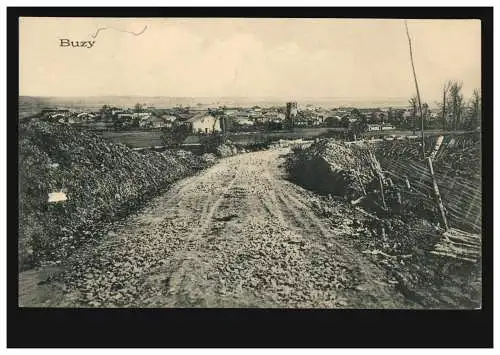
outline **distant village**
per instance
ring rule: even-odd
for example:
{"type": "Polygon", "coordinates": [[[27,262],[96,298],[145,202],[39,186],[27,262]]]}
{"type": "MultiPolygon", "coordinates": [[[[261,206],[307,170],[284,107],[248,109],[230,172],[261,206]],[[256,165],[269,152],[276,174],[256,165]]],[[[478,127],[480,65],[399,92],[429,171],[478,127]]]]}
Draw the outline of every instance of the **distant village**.
{"type": "MultiPolygon", "coordinates": [[[[235,132],[270,130],[278,130],[294,128],[305,128],[324,127],[345,128],[362,124],[362,131],[387,130],[402,128],[411,128],[415,123],[416,110],[411,108],[379,108],[373,109],[339,108],[328,109],[309,105],[299,108],[296,102],[290,102],[282,107],[263,107],[255,106],[246,108],[238,107],[221,107],[210,109],[195,107],[187,107],[159,108],[138,104],[131,108],[122,108],[105,105],[98,110],[81,110],[62,108],[46,108],[41,111],[39,119],[50,122],[81,126],[95,130],[118,130],[159,129],[166,130],[181,126],[188,127],[189,131],[196,134],[208,134],[225,130],[235,132]]],[[[432,122],[438,123],[440,118],[438,112],[425,107],[426,126],[432,126],[432,122]]]]}

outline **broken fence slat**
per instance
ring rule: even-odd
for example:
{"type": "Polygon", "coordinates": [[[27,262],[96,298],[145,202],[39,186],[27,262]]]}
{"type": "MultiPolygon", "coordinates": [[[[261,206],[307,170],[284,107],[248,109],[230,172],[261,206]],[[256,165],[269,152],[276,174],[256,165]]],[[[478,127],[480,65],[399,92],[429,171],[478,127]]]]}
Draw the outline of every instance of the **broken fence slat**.
{"type": "Polygon", "coordinates": [[[356,210],[360,212],[366,216],[376,220],[379,221],[381,221],[381,219],[374,215],[369,213],[362,209],[358,207],[355,207],[356,210]]]}
{"type": "Polygon", "coordinates": [[[461,257],[457,255],[454,255],[446,253],[435,251],[430,251],[430,253],[440,256],[444,256],[459,260],[463,260],[473,262],[477,262],[477,259],[474,259],[465,257],[461,257]]]}
{"type": "Polygon", "coordinates": [[[467,250],[460,248],[455,247],[457,246],[450,246],[440,245],[435,247],[434,251],[449,253],[451,253],[455,255],[469,257],[477,257],[481,256],[479,251],[467,250]]]}

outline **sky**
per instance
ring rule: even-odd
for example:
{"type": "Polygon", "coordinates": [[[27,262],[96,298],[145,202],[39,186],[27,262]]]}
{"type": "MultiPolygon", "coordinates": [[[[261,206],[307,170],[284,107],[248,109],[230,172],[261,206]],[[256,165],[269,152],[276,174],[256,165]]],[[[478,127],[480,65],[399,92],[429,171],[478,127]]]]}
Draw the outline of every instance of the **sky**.
{"type": "MultiPolygon", "coordinates": [[[[83,18],[20,18],[20,96],[92,96],[121,95],[199,97],[267,97],[293,99],[323,97],[376,99],[410,97],[415,93],[404,21],[396,19],[303,19],[157,18],[153,19],[83,18]],[[66,38],[72,41],[90,41],[99,27],[109,27],[98,33],[92,48],[60,47],[60,40],[66,38]],[[122,31],[140,32],[147,25],[146,31],[137,36],[122,31]]],[[[445,80],[461,80],[464,94],[468,98],[473,90],[481,87],[481,37],[480,20],[407,20],[413,47],[416,72],[423,101],[439,100],[445,80]]]]}

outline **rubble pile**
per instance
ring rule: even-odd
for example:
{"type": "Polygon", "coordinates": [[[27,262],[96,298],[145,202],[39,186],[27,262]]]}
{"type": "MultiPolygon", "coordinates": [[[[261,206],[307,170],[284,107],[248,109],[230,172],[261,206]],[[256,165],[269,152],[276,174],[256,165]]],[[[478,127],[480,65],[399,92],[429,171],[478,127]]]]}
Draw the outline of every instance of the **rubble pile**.
{"type": "Polygon", "coordinates": [[[322,193],[329,193],[342,196],[348,199],[358,198],[362,193],[363,186],[373,180],[373,175],[371,171],[360,171],[359,168],[363,165],[363,161],[362,157],[354,153],[352,149],[340,143],[328,139],[324,139],[306,148],[298,147],[293,149],[294,154],[290,156],[287,162],[287,168],[291,178],[306,188],[322,193]]]}
{"type": "MultiPolygon", "coordinates": [[[[440,279],[439,270],[445,270],[449,265],[477,274],[478,262],[469,262],[463,258],[452,258],[456,253],[447,252],[446,257],[435,255],[436,248],[443,239],[443,221],[437,204],[433,187],[433,178],[426,161],[422,157],[420,142],[416,140],[393,140],[382,142],[376,146],[362,145],[351,145],[348,152],[341,144],[315,143],[308,149],[296,149],[290,161],[303,170],[303,180],[308,177],[317,181],[323,177],[325,186],[339,184],[331,172],[340,166],[353,168],[360,174],[364,187],[363,193],[357,192],[346,207],[346,213],[361,215],[352,227],[357,231],[354,237],[361,252],[367,254],[377,263],[384,264],[394,274],[399,286],[405,288],[405,292],[411,289],[425,288],[426,283],[447,282],[440,279]],[[302,163],[312,160],[311,152],[320,154],[321,160],[328,161],[328,167],[309,165],[302,163]],[[324,146],[328,146],[338,151],[330,153],[324,146]],[[324,157],[326,151],[331,160],[324,157]]],[[[437,182],[445,209],[448,225],[468,233],[480,233],[481,226],[480,142],[478,134],[446,136],[433,160],[434,176],[437,182]]],[[[426,141],[426,156],[430,156],[435,148],[437,137],[428,137],[426,141]]],[[[319,212],[328,217],[332,212],[328,205],[336,205],[330,195],[319,212]]],[[[317,186],[301,184],[318,192],[317,186]]],[[[457,280],[467,285],[465,278],[457,276],[457,280]]],[[[333,195],[339,195],[332,188],[333,195]]]]}
{"type": "Polygon", "coordinates": [[[61,125],[42,122],[29,122],[20,126],[20,163],[19,167],[20,185],[20,265],[22,269],[34,266],[43,261],[59,261],[64,259],[84,242],[98,238],[98,231],[103,229],[102,224],[114,220],[135,210],[145,201],[149,199],[178,179],[192,174],[212,163],[189,153],[162,152],[146,151],[140,153],[133,151],[122,144],[113,144],[92,133],[61,125]],[[58,202],[48,202],[49,193],[62,193],[67,200],[58,202]]]}
{"type": "MultiPolygon", "coordinates": [[[[352,145],[348,146],[325,139],[318,142],[305,149],[294,149],[294,154],[289,158],[288,169],[292,178],[306,188],[323,193],[330,193],[347,198],[369,210],[375,211],[381,217],[407,214],[426,219],[433,223],[442,224],[436,204],[432,177],[426,160],[422,156],[420,140],[412,139],[387,140],[375,145],[352,145]]],[[[450,224],[468,231],[478,233],[481,229],[481,198],[480,141],[479,132],[470,134],[445,136],[443,142],[433,158],[433,170],[450,224]]],[[[438,136],[425,137],[426,158],[434,151],[438,136]]]]}
{"type": "Polygon", "coordinates": [[[201,157],[204,162],[208,164],[212,164],[216,162],[217,158],[215,154],[211,153],[206,153],[201,156],[201,157]]]}
{"type": "Polygon", "coordinates": [[[223,157],[227,157],[232,156],[237,154],[241,151],[240,150],[232,141],[228,140],[226,142],[216,147],[215,152],[216,156],[223,158],[223,157]]]}
{"type": "Polygon", "coordinates": [[[191,168],[196,170],[203,169],[212,164],[215,163],[216,158],[214,155],[209,153],[202,156],[197,155],[189,151],[183,150],[178,150],[174,152],[176,156],[180,161],[181,163],[191,168]]]}
{"type": "Polygon", "coordinates": [[[448,305],[452,307],[465,307],[473,308],[481,305],[481,262],[465,262],[459,259],[439,256],[434,253],[436,245],[443,242],[442,232],[432,223],[415,215],[395,215],[379,218],[355,207],[344,204],[336,203],[336,199],[331,196],[319,196],[313,207],[317,213],[331,219],[332,223],[339,224],[346,224],[346,234],[359,253],[386,270],[388,280],[398,291],[425,308],[438,308],[448,305]],[[442,286],[444,291],[434,295],[431,290],[442,286]],[[342,215],[351,217],[342,219],[342,215]]]}

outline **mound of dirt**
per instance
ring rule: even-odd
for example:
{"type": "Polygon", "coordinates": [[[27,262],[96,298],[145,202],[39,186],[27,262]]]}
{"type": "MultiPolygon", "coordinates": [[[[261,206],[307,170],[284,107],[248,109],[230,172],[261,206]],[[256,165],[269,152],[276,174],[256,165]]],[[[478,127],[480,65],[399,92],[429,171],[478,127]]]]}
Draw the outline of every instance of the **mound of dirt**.
{"type": "Polygon", "coordinates": [[[307,148],[294,148],[294,153],[290,158],[288,162],[288,170],[292,179],[296,180],[299,184],[309,189],[322,193],[328,193],[343,196],[349,199],[359,197],[363,190],[362,186],[370,182],[373,178],[371,171],[361,172],[359,169],[363,161],[361,157],[354,152],[351,148],[329,139],[323,139],[307,148]]]}
{"type": "MultiPolygon", "coordinates": [[[[348,146],[325,138],[305,149],[294,149],[294,153],[289,159],[289,173],[296,182],[308,189],[322,193],[331,193],[354,201],[365,194],[369,196],[360,202],[367,210],[377,211],[386,210],[380,217],[396,214],[401,215],[407,214],[417,215],[433,223],[441,223],[436,203],[432,177],[426,160],[422,157],[420,141],[411,139],[386,140],[377,144],[353,144],[348,146]],[[375,160],[378,164],[383,175],[382,185],[384,190],[385,202],[380,192],[380,183],[377,170],[373,164],[375,160]]],[[[448,222],[451,226],[478,233],[481,229],[481,200],[480,137],[478,133],[458,135],[446,135],[433,159],[433,170],[447,214],[448,222]]],[[[437,136],[426,137],[426,157],[430,156],[436,146],[437,136]]]]}
{"type": "Polygon", "coordinates": [[[202,160],[206,162],[208,164],[212,164],[216,162],[217,158],[215,154],[211,153],[206,153],[201,156],[202,160]]]}
{"type": "Polygon", "coordinates": [[[236,145],[232,142],[228,140],[224,143],[218,146],[215,150],[215,154],[219,157],[227,157],[235,155],[239,153],[240,151],[236,145]]]}
{"type": "Polygon", "coordinates": [[[19,167],[20,183],[20,268],[25,269],[37,265],[44,261],[60,261],[68,256],[84,242],[97,239],[102,231],[102,225],[136,210],[139,206],[178,179],[188,176],[212,163],[185,151],[181,153],[145,151],[140,153],[132,150],[121,144],[113,144],[94,134],[63,125],[40,122],[30,122],[21,125],[19,134],[20,162],[19,167]],[[49,195],[59,197],[58,202],[50,202],[49,195]]]}

